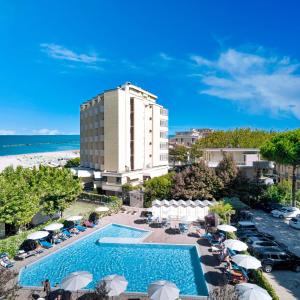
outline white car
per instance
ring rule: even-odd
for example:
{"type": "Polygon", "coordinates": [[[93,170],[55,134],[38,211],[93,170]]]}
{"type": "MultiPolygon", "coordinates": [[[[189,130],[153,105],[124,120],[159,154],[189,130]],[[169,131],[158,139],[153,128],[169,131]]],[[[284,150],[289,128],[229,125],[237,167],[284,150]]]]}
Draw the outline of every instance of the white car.
{"type": "Polygon", "coordinates": [[[275,217],[282,218],[280,219],[287,218],[292,218],[297,216],[300,212],[300,210],[298,208],[294,207],[284,207],[278,210],[275,210],[271,211],[272,216],[275,217]]]}
{"type": "Polygon", "coordinates": [[[289,221],[289,225],[293,228],[298,229],[300,229],[300,214],[297,215],[297,216],[293,218],[289,221]]]}

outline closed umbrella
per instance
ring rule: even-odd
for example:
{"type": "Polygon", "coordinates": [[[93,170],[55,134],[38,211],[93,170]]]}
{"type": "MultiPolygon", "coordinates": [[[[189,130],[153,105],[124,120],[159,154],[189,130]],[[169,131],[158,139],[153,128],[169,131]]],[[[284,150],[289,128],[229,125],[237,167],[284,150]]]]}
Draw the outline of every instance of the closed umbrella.
{"type": "Polygon", "coordinates": [[[37,240],[42,239],[48,236],[49,234],[49,232],[45,231],[36,231],[36,232],[29,234],[27,237],[28,240],[37,240]]]}
{"type": "Polygon", "coordinates": [[[265,289],[262,288],[257,285],[248,283],[240,283],[242,284],[237,284],[235,287],[235,289],[239,296],[239,300],[258,300],[256,299],[263,300],[271,300],[272,298],[265,289]]]}
{"type": "Polygon", "coordinates": [[[109,208],[105,206],[102,206],[98,207],[94,210],[97,212],[105,212],[109,211],[109,208]]]}
{"type": "Polygon", "coordinates": [[[75,272],[71,273],[66,277],[62,280],[61,284],[61,288],[70,291],[77,291],[87,286],[93,279],[93,277],[91,273],[84,271],[77,271],[79,272],[75,272]]]}
{"type": "Polygon", "coordinates": [[[59,223],[54,223],[50,224],[44,227],[44,230],[49,231],[55,231],[61,229],[63,226],[63,224],[59,223]]]}
{"type": "Polygon", "coordinates": [[[236,227],[226,224],[220,224],[222,225],[218,225],[217,228],[218,230],[226,232],[234,232],[238,229],[236,227]]]}
{"type": "Polygon", "coordinates": [[[224,243],[225,247],[229,248],[235,251],[246,251],[248,247],[247,244],[239,240],[232,239],[228,239],[224,241],[224,243]]]}
{"type": "Polygon", "coordinates": [[[78,221],[82,219],[84,217],[80,216],[71,216],[66,219],[68,221],[78,221]]]}
{"type": "Polygon", "coordinates": [[[114,275],[109,275],[105,277],[100,281],[104,283],[105,283],[106,290],[109,296],[113,297],[114,296],[118,296],[126,290],[128,283],[124,276],[113,274],[114,275]]]}
{"type": "Polygon", "coordinates": [[[239,255],[235,255],[232,257],[232,261],[236,263],[237,265],[246,269],[257,269],[261,267],[261,263],[259,260],[252,256],[248,255],[238,254],[239,255]]]}
{"type": "Polygon", "coordinates": [[[176,285],[174,283],[162,280],[151,283],[148,288],[148,294],[151,300],[174,300],[179,298],[179,292],[180,292],[176,285]]]}

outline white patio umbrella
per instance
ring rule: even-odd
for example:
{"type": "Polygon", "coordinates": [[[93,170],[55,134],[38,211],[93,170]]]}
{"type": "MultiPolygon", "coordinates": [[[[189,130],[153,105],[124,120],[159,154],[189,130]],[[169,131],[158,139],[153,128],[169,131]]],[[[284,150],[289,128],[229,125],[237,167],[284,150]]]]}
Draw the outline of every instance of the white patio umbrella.
{"type": "Polygon", "coordinates": [[[175,284],[171,282],[163,280],[162,280],[151,283],[148,288],[148,296],[153,300],[174,300],[179,298],[179,290],[175,284]]]}
{"type": "Polygon", "coordinates": [[[118,296],[126,290],[128,283],[124,276],[113,274],[114,275],[109,275],[103,278],[103,279],[100,281],[105,283],[106,290],[109,296],[113,297],[114,296],[118,296]]]}
{"type": "Polygon", "coordinates": [[[54,223],[50,224],[44,227],[44,230],[49,231],[55,231],[61,229],[63,226],[63,224],[59,223],[54,223]]]}
{"type": "Polygon", "coordinates": [[[79,272],[75,272],[71,273],[66,277],[62,280],[61,284],[61,288],[70,291],[77,291],[86,286],[93,280],[93,276],[91,273],[84,271],[77,271],[79,272]]]}
{"type": "Polygon", "coordinates": [[[29,234],[27,237],[28,240],[37,240],[47,237],[49,234],[49,232],[45,231],[36,231],[36,232],[29,234]]]}
{"type": "Polygon", "coordinates": [[[218,225],[217,228],[218,230],[226,232],[234,232],[238,229],[236,227],[226,224],[220,224],[222,225],[218,225]]]}
{"type": "Polygon", "coordinates": [[[271,300],[272,298],[265,289],[262,288],[257,285],[248,283],[240,283],[242,284],[237,284],[235,287],[236,292],[239,294],[239,300],[258,300],[256,299],[263,300],[271,300]]]}
{"type": "Polygon", "coordinates": [[[71,216],[66,219],[68,221],[78,221],[82,219],[84,217],[80,216],[71,216]]]}
{"type": "Polygon", "coordinates": [[[239,240],[232,239],[228,239],[224,241],[224,243],[225,247],[229,248],[235,251],[246,251],[248,247],[247,244],[239,240]]]}
{"type": "Polygon", "coordinates": [[[238,266],[243,267],[246,269],[257,269],[261,267],[261,262],[253,256],[241,254],[237,254],[239,255],[235,255],[232,257],[232,261],[236,263],[238,266]]]}
{"type": "Polygon", "coordinates": [[[97,212],[104,212],[109,211],[109,208],[105,206],[102,206],[98,207],[94,210],[97,212]]]}

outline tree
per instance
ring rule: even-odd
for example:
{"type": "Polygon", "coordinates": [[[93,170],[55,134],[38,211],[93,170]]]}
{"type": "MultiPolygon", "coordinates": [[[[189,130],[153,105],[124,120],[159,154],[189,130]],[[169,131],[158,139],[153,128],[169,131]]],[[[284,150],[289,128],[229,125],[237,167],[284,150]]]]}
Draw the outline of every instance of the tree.
{"type": "Polygon", "coordinates": [[[263,157],[271,161],[274,161],[279,164],[288,165],[292,165],[292,206],[296,206],[296,170],[300,165],[300,129],[284,132],[276,135],[266,142],[261,146],[260,151],[263,157]]]}
{"type": "Polygon", "coordinates": [[[207,167],[204,162],[199,162],[199,163],[185,168],[182,172],[175,174],[173,178],[174,184],[172,190],[172,196],[176,199],[214,199],[218,193],[221,187],[221,182],[213,170],[207,167]]]}
{"type": "Polygon", "coordinates": [[[77,167],[80,166],[80,157],[78,157],[68,160],[66,164],[65,165],[66,169],[67,168],[77,167]]]}
{"type": "Polygon", "coordinates": [[[174,165],[176,162],[180,162],[185,164],[188,162],[189,158],[189,149],[183,145],[175,145],[173,149],[172,147],[169,151],[169,155],[172,162],[173,161],[174,165]]]}
{"type": "Polygon", "coordinates": [[[18,295],[19,286],[17,284],[17,273],[8,269],[0,268],[0,299],[10,300],[14,300],[17,299],[18,295]]]}
{"type": "Polygon", "coordinates": [[[232,216],[235,212],[231,204],[227,203],[223,202],[225,201],[220,201],[219,203],[211,207],[210,206],[210,211],[217,214],[221,219],[224,222],[228,224],[230,224],[231,214],[232,216]]]}
{"type": "Polygon", "coordinates": [[[39,210],[39,198],[35,191],[33,187],[32,171],[29,169],[25,169],[21,167],[17,167],[15,170],[11,167],[7,167],[0,175],[0,222],[11,225],[17,229],[27,224],[31,221],[33,217],[39,210]]]}
{"type": "Polygon", "coordinates": [[[145,203],[147,207],[154,199],[169,199],[171,196],[171,189],[173,185],[173,173],[168,173],[168,174],[150,179],[144,183],[144,189],[145,203]]]}
{"type": "Polygon", "coordinates": [[[283,181],[282,181],[277,184],[269,185],[264,192],[262,196],[262,200],[269,202],[271,201],[279,203],[287,204],[291,203],[292,196],[291,189],[291,185],[290,181],[286,180],[285,180],[283,181]]]}

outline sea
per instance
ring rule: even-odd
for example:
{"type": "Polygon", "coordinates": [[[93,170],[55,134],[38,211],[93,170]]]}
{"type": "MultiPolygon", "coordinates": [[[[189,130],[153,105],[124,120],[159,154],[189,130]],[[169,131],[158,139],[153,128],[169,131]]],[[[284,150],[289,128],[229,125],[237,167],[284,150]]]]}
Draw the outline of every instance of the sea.
{"type": "Polygon", "coordinates": [[[53,152],[71,150],[80,150],[80,135],[0,135],[0,156],[14,155],[23,154],[33,153],[48,152],[53,152]]]}

